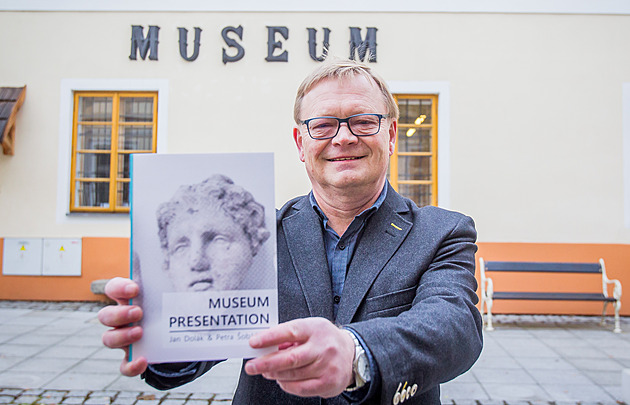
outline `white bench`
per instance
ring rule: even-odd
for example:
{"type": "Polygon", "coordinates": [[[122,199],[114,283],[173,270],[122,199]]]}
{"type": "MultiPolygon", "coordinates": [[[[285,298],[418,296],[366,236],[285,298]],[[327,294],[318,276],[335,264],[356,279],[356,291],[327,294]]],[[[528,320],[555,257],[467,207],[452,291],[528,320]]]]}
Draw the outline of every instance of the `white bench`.
{"type": "Polygon", "coordinates": [[[610,302],[614,305],[615,333],[621,333],[619,313],[621,305],[622,288],[620,281],[607,279],[604,260],[600,258],[599,263],[569,263],[547,262],[523,262],[485,261],[480,257],[481,293],[481,316],[487,310],[486,330],[490,331],[494,330],[492,322],[492,311],[493,301],[498,299],[513,300],[550,300],[573,301],[603,301],[602,324],[604,324],[607,306],[610,302]],[[535,292],[513,291],[495,291],[493,280],[485,274],[488,272],[515,272],[534,273],[538,276],[542,273],[579,273],[583,274],[598,273],[602,274],[602,293],[566,292],[535,292]],[[607,285],[614,284],[613,297],[609,297],[607,285]]]}

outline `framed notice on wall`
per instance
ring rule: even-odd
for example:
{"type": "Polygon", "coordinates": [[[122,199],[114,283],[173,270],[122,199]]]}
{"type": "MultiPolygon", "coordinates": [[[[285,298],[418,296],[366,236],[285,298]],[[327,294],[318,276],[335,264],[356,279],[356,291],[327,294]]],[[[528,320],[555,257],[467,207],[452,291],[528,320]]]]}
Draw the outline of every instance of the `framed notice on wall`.
{"type": "Polygon", "coordinates": [[[278,323],[273,154],[192,154],[180,155],[138,154],[131,157],[131,278],[140,285],[140,295],[131,302],[142,307],[145,314],[140,324],[144,331],[143,338],[132,346],[130,356],[135,359],[141,356],[153,363],[256,357],[270,350],[253,350],[247,342],[251,336],[278,323]]]}

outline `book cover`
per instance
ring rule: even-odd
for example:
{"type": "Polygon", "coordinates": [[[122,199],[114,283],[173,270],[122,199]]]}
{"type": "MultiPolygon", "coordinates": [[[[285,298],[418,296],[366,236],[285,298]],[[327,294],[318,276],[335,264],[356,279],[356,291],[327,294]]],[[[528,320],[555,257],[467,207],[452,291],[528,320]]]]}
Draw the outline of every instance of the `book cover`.
{"type": "Polygon", "coordinates": [[[143,338],[131,346],[130,357],[134,359],[143,356],[151,363],[209,360],[256,357],[270,350],[253,350],[247,342],[251,336],[278,323],[276,239],[273,158],[272,154],[247,153],[241,154],[132,154],[131,196],[131,278],[140,285],[140,295],[131,302],[143,307],[143,338]]]}

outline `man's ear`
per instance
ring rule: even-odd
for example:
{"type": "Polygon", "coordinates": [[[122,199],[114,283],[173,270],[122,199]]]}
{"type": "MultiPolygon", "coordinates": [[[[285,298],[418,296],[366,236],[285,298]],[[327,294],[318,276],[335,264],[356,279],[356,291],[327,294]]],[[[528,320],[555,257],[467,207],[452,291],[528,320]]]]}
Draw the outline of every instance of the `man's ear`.
{"type": "Polygon", "coordinates": [[[302,140],[302,134],[299,128],[294,126],[293,131],[293,136],[298,152],[298,156],[300,160],[300,161],[304,162],[305,161],[304,157],[304,153],[302,140]]]}
{"type": "Polygon", "coordinates": [[[390,157],[394,153],[395,149],[395,144],[397,137],[397,120],[392,120],[389,127],[388,131],[389,139],[389,153],[390,157]]]}

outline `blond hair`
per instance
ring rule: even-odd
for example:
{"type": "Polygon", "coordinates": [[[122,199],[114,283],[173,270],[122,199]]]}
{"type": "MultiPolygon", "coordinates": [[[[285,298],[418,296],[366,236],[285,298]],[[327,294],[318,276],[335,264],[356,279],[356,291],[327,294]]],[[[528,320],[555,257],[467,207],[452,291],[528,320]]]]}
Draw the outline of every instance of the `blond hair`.
{"type": "Polygon", "coordinates": [[[298,88],[294,106],[294,117],[296,124],[300,123],[301,104],[305,95],[314,87],[323,80],[328,79],[340,79],[349,78],[358,75],[364,76],[369,80],[375,82],[381,93],[386,106],[388,116],[392,119],[398,119],[399,115],[399,109],[384,80],[367,65],[348,59],[332,59],[323,63],[306,77],[298,88]]]}

